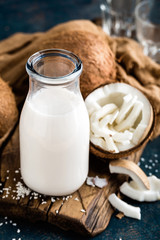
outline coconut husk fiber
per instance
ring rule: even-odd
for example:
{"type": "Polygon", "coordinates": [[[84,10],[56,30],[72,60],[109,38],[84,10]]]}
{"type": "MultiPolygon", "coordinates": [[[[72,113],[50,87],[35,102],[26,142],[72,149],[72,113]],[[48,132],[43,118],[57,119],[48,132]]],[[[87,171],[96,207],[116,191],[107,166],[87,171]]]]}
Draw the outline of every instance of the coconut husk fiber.
{"type": "Polygon", "coordinates": [[[73,52],[81,58],[84,68],[80,80],[81,91],[84,98],[96,87],[109,83],[119,81],[125,82],[141,90],[150,100],[154,108],[156,115],[156,126],[154,132],[153,137],[157,137],[160,133],[160,65],[155,63],[149,58],[145,56],[139,44],[133,40],[125,38],[112,38],[106,35],[101,28],[97,26],[90,21],[86,20],[77,20],[57,25],[45,33],[27,34],[18,33],[5,40],[0,42],[0,74],[7,83],[11,86],[16,97],[16,101],[18,106],[22,105],[28,90],[28,76],[25,69],[25,65],[28,58],[37,51],[49,48],[62,48],[73,52]],[[12,48],[10,44],[7,43],[12,42],[12,48]]]}
{"type": "Polygon", "coordinates": [[[110,44],[112,50],[115,55],[117,63],[117,73],[116,75],[117,81],[121,81],[129,84],[135,87],[141,91],[147,96],[151,103],[154,109],[156,117],[156,123],[155,128],[153,132],[152,139],[160,135],[160,64],[156,63],[150,58],[144,55],[142,47],[135,41],[131,39],[125,38],[114,38],[110,44]]]}
{"type": "Polygon", "coordinates": [[[11,130],[14,126],[15,125],[18,118],[18,111],[15,100],[14,94],[13,94],[11,89],[6,82],[4,82],[0,77],[0,146],[5,139],[6,139],[9,134],[11,130]]]}

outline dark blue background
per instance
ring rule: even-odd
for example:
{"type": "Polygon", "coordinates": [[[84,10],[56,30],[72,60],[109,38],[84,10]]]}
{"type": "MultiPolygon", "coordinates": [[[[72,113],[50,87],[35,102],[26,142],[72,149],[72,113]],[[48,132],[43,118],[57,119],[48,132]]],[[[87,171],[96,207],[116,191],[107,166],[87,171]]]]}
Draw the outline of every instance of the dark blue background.
{"type": "MultiPolygon", "coordinates": [[[[58,1],[50,0],[24,0],[0,0],[0,39],[3,39],[16,32],[31,32],[44,31],[59,23],[74,19],[93,19],[100,16],[100,7],[99,9],[100,0],[56,0],[58,1]]],[[[126,198],[125,200],[134,205],[141,207],[142,219],[141,221],[136,220],[124,217],[121,221],[117,219],[114,214],[107,229],[102,233],[94,238],[96,240],[104,239],[125,240],[136,239],[140,240],[151,239],[160,240],[160,202],[150,203],[137,203],[136,201],[132,201],[126,198]]],[[[20,238],[24,240],[38,240],[40,239],[44,240],[57,239],[86,239],[83,237],[71,232],[65,232],[47,223],[38,223],[34,224],[27,221],[16,220],[12,219],[13,221],[17,223],[17,226],[13,226],[10,222],[11,219],[4,219],[4,217],[0,217],[0,225],[3,224],[0,228],[0,240],[16,239],[20,238]],[[17,229],[21,229],[20,233],[17,233],[17,229]]],[[[144,152],[143,156],[145,160],[141,162],[141,167],[147,174],[152,173],[158,177],[160,177],[160,165],[158,162],[155,168],[149,169],[144,166],[150,164],[149,161],[151,159],[155,160],[155,154],[159,155],[157,158],[159,161],[160,152],[160,138],[159,138],[148,144],[144,152]],[[154,172],[156,168],[158,171],[154,172]]]]}
{"type": "Polygon", "coordinates": [[[0,0],[0,39],[5,38],[14,33],[19,31],[26,32],[31,32],[44,31],[50,28],[59,23],[74,19],[92,19],[96,17],[100,16],[100,10],[99,6],[100,4],[100,0],[41,0],[0,0]]]}

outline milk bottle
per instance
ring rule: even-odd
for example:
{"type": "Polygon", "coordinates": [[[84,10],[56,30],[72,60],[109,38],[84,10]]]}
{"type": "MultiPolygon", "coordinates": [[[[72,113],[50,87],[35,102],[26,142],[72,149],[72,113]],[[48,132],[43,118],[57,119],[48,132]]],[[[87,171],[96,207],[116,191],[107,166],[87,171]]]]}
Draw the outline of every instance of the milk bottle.
{"type": "Polygon", "coordinates": [[[42,51],[35,54],[30,57],[27,63],[26,69],[30,77],[30,88],[21,114],[20,123],[20,149],[21,171],[22,177],[27,186],[36,191],[45,195],[60,196],[70,194],[78,189],[84,182],[88,174],[89,136],[89,123],[88,114],[79,89],[79,79],[82,69],[82,64],[78,57],[68,51],[52,49],[42,51]]]}

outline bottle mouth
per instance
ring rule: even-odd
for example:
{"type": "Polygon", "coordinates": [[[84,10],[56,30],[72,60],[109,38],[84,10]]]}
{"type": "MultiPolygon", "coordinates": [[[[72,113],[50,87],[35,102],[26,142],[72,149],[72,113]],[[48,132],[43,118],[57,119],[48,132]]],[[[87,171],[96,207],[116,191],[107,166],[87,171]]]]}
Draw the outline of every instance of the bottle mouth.
{"type": "Polygon", "coordinates": [[[79,77],[82,71],[83,67],[83,65],[80,59],[73,53],[69,51],[61,49],[47,49],[34,53],[28,60],[26,66],[26,70],[30,77],[40,82],[52,85],[62,84],[70,82],[74,80],[79,77]]]}

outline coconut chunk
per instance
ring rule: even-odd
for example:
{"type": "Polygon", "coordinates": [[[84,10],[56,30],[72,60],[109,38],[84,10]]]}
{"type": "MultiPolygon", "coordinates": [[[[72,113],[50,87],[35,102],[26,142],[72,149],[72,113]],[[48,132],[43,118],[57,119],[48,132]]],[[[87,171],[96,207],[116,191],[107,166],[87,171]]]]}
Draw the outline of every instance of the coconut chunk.
{"type": "Polygon", "coordinates": [[[95,187],[95,186],[101,188],[102,188],[106,186],[107,186],[108,182],[107,182],[106,178],[100,178],[97,176],[95,177],[87,177],[86,183],[87,185],[95,187]]]}
{"type": "Polygon", "coordinates": [[[139,207],[135,207],[131,205],[128,204],[120,199],[119,199],[114,193],[110,195],[108,199],[112,206],[119,210],[120,212],[124,213],[125,216],[133,218],[140,220],[141,218],[140,208],[139,207]]]}
{"type": "Polygon", "coordinates": [[[131,132],[127,130],[123,132],[116,132],[113,136],[113,140],[117,142],[122,143],[125,141],[131,140],[133,136],[133,132],[132,134],[131,132]]]}
{"type": "Polygon", "coordinates": [[[132,199],[142,202],[144,201],[149,202],[160,200],[160,179],[159,179],[155,176],[150,176],[148,178],[150,185],[150,189],[148,190],[143,190],[139,188],[139,185],[134,181],[129,182],[131,183],[125,182],[120,186],[120,190],[123,194],[132,199]]]}
{"type": "Polygon", "coordinates": [[[102,127],[102,128],[109,124],[112,124],[117,117],[119,113],[119,111],[117,110],[112,114],[110,114],[106,116],[100,120],[100,127],[102,127]]]}
{"type": "Polygon", "coordinates": [[[139,139],[142,139],[144,133],[147,126],[145,125],[147,124],[142,124],[140,123],[135,130],[133,134],[132,141],[134,144],[135,144],[141,140],[139,139]]]}
{"type": "Polygon", "coordinates": [[[108,114],[112,113],[113,111],[117,109],[116,105],[114,104],[108,104],[104,106],[97,111],[95,112],[91,115],[91,119],[92,121],[97,120],[99,120],[108,114]]]}
{"type": "Polygon", "coordinates": [[[132,149],[134,146],[135,145],[130,142],[127,142],[125,145],[125,142],[121,142],[123,143],[118,143],[116,144],[120,152],[123,152],[128,150],[128,148],[132,149]]]}
{"type": "Polygon", "coordinates": [[[106,142],[101,138],[95,137],[94,133],[93,135],[92,133],[90,138],[93,143],[97,146],[98,146],[103,149],[107,150],[106,147],[106,142]]]}
{"type": "Polygon", "coordinates": [[[127,150],[133,149],[134,151],[136,146],[137,148],[143,140],[147,140],[146,136],[150,136],[148,135],[151,134],[151,127],[153,127],[153,110],[147,98],[140,91],[133,87],[127,84],[121,83],[112,83],[99,88],[90,93],[85,100],[86,106],[89,114],[91,130],[94,135],[94,141],[91,139],[91,150],[95,154],[99,154],[99,156],[104,156],[106,150],[106,158],[108,158],[111,154],[115,153],[117,154],[121,152],[126,154],[130,151],[127,150]],[[95,142],[99,143],[105,141],[106,144],[100,145],[101,144],[96,145],[95,142]],[[95,141],[96,137],[104,141],[99,140],[95,141]],[[103,150],[103,155],[102,153],[101,149],[103,150]]]}
{"type": "Polygon", "coordinates": [[[116,146],[116,145],[113,140],[112,135],[106,135],[105,137],[106,147],[107,151],[109,151],[115,153],[119,152],[117,147],[116,146]]]}
{"type": "Polygon", "coordinates": [[[106,186],[107,186],[108,182],[107,182],[106,178],[99,178],[97,175],[94,179],[95,183],[96,186],[100,188],[102,188],[106,186]]]}
{"type": "Polygon", "coordinates": [[[139,101],[137,101],[134,105],[134,106],[132,110],[126,119],[120,123],[120,124],[115,127],[116,130],[119,131],[123,131],[128,129],[132,127],[133,127],[134,124],[140,114],[141,111],[143,107],[143,103],[142,103],[139,101]]]}
{"type": "Polygon", "coordinates": [[[129,111],[130,111],[137,99],[137,96],[132,97],[132,96],[133,95],[129,94],[125,96],[124,95],[123,100],[124,100],[122,106],[120,107],[120,111],[118,116],[116,120],[116,122],[119,124],[123,119],[124,121],[124,119],[129,111]]]}
{"type": "Polygon", "coordinates": [[[121,160],[117,160],[113,161],[110,162],[109,167],[111,173],[115,173],[124,174],[130,176],[138,185],[140,189],[150,189],[150,186],[149,181],[146,175],[139,166],[134,163],[134,162],[126,160],[122,160],[121,158],[121,160]]]}
{"type": "Polygon", "coordinates": [[[86,182],[86,184],[90,186],[95,187],[95,184],[93,180],[95,178],[91,177],[87,177],[86,182]]]}

